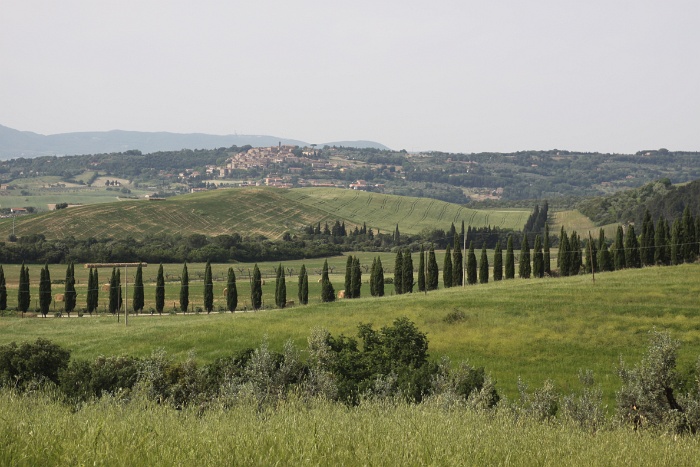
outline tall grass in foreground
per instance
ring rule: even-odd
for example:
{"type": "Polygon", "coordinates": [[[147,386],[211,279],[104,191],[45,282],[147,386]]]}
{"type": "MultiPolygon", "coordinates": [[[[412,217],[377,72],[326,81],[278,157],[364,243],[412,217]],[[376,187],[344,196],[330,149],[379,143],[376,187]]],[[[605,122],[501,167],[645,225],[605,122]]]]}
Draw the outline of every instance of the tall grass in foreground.
{"type": "Polygon", "coordinates": [[[695,465],[700,457],[700,441],[697,437],[662,435],[650,431],[636,432],[629,427],[610,428],[592,434],[573,427],[536,422],[523,418],[517,420],[507,412],[493,414],[479,413],[460,407],[449,408],[438,400],[422,405],[374,401],[367,401],[355,408],[319,400],[305,401],[294,399],[281,402],[274,408],[261,408],[254,402],[241,401],[229,408],[213,408],[202,413],[196,407],[178,411],[137,397],[129,403],[108,397],[86,405],[76,411],[46,395],[38,394],[23,397],[5,389],[0,395],[0,465],[277,465],[311,464],[332,465],[563,465],[695,465]]]}

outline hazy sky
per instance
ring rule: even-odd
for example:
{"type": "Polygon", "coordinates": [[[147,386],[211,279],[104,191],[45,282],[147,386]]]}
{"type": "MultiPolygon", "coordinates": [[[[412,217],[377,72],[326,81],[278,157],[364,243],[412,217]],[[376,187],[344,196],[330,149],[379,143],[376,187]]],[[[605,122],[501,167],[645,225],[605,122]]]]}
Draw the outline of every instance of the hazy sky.
{"type": "Polygon", "coordinates": [[[607,152],[632,152],[648,148],[700,150],[700,0],[549,0],[373,1],[99,0],[2,0],[0,7],[0,125],[44,134],[118,129],[148,131],[266,134],[318,143],[335,140],[373,139],[395,149],[473,152],[555,148],[607,152]]]}

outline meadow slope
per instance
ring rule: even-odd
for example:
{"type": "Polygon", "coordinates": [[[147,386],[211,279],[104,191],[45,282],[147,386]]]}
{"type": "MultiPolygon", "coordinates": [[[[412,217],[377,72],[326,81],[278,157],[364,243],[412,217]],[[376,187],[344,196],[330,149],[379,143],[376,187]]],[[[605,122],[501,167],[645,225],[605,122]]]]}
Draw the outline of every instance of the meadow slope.
{"type": "MultiPolygon", "coordinates": [[[[351,227],[365,223],[374,230],[393,231],[397,223],[402,232],[415,234],[426,228],[449,228],[451,223],[475,226],[493,226],[518,229],[522,228],[530,212],[526,210],[475,210],[437,200],[370,193],[339,189],[292,189],[255,188],[251,189],[221,189],[170,198],[162,201],[128,200],[76,207],[34,215],[16,217],[13,232],[19,237],[31,234],[44,234],[47,239],[73,237],[77,239],[96,238],[138,238],[165,233],[186,235],[200,233],[209,236],[237,233],[244,235],[260,234],[272,239],[279,238],[287,231],[294,233],[311,224],[340,221],[351,227]]],[[[13,231],[13,219],[0,219],[0,238],[7,238],[13,231]]]]}
{"type": "MultiPolygon", "coordinates": [[[[604,390],[606,402],[612,403],[619,383],[615,368],[620,356],[635,363],[648,345],[647,333],[652,329],[667,330],[682,343],[678,361],[682,371],[693,367],[700,353],[700,310],[697,305],[700,294],[700,263],[671,267],[657,267],[598,274],[594,285],[590,275],[555,279],[518,279],[420,294],[344,300],[330,304],[319,303],[286,309],[231,314],[227,313],[152,316],[148,315],[131,316],[128,328],[111,316],[58,319],[0,318],[0,344],[47,338],[72,350],[76,358],[93,358],[101,354],[148,355],[157,348],[162,348],[177,359],[184,359],[192,350],[203,363],[248,347],[257,347],[265,337],[278,351],[289,338],[302,349],[310,332],[315,327],[327,328],[333,335],[356,336],[358,323],[372,323],[377,327],[391,324],[397,317],[406,316],[428,335],[431,356],[436,359],[447,354],[453,361],[468,360],[474,365],[483,366],[496,377],[498,388],[509,397],[515,397],[518,375],[530,385],[539,385],[549,377],[563,390],[578,387],[578,369],[592,369],[604,390]],[[445,317],[455,311],[463,312],[463,319],[450,323],[445,317]]],[[[288,299],[295,299],[296,278],[287,281],[288,299]]],[[[247,283],[242,281],[238,292],[242,301],[248,292],[247,283]]],[[[340,275],[332,277],[337,291],[343,287],[340,275]]],[[[178,287],[173,284],[166,286],[174,296],[178,287]]],[[[362,293],[369,294],[365,284],[362,293]]]]}

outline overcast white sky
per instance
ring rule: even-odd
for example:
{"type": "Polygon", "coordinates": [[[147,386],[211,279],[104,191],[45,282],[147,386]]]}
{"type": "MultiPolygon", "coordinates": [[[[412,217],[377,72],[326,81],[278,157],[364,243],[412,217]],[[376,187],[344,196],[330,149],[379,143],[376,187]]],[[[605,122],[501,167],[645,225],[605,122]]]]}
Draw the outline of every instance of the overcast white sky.
{"type": "Polygon", "coordinates": [[[148,131],[265,134],[319,143],[335,140],[373,139],[395,149],[473,152],[555,148],[607,152],[632,152],[648,148],[700,150],[700,0],[520,0],[402,1],[128,0],[3,0],[0,6],[0,125],[44,134],[118,129],[148,131]]]}

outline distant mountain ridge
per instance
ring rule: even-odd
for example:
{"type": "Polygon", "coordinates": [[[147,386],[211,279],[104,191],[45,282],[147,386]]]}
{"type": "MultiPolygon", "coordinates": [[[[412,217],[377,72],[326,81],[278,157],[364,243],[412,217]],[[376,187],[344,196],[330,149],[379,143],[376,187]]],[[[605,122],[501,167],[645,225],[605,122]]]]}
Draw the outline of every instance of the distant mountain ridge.
{"type": "MultiPolygon", "coordinates": [[[[119,152],[130,150],[139,150],[144,153],[185,149],[210,149],[224,147],[250,145],[256,147],[274,146],[280,144],[306,146],[310,144],[303,141],[266,135],[214,135],[199,133],[144,132],[117,130],[97,132],[80,132],[43,135],[27,131],[21,131],[0,125],[0,159],[8,159],[20,157],[33,157],[51,155],[74,155],[119,152]]],[[[317,145],[342,146],[365,148],[390,149],[382,144],[370,141],[343,141],[322,143],[317,145]]]]}

